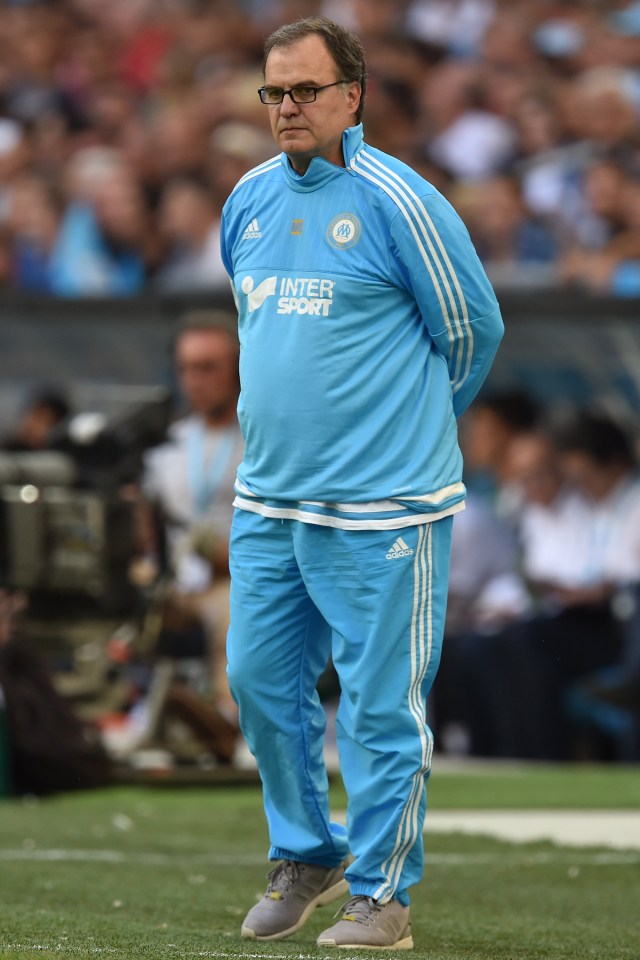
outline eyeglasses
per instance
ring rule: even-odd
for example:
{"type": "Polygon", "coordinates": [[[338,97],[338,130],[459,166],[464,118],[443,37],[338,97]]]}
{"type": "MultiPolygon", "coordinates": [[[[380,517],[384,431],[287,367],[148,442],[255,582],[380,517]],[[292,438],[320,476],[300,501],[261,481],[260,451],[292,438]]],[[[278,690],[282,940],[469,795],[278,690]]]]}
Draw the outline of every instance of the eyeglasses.
{"type": "Polygon", "coordinates": [[[335,82],[319,86],[309,85],[298,85],[289,89],[273,86],[262,86],[258,91],[261,102],[268,105],[277,105],[282,103],[285,96],[288,94],[293,102],[298,104],[305,103],[310,103],[316,101],[317,93],[325,89],[350,82],[346,80],[341,80],[335,82]]]}

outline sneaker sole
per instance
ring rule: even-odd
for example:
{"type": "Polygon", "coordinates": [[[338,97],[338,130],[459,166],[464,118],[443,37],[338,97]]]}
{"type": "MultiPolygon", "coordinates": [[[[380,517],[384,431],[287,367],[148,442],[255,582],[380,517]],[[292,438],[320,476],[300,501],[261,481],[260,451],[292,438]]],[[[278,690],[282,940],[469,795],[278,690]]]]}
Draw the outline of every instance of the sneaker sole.
{"type": "Polygon", "coordinates": [[[243,926],[241,930],[241,937],[245,939],[266,941],[284,939],[294,934],[303,926],[314,909],[324,906],[345,895],[349,892],[348,882],[343,878],[336,884],[319,894],[307,904],[296,924],[285,930],[267,935],[260,935],[250,928],[243,926]]]}
{"type": "Polygon", "coordinates": [[[412,936],[411,935],[396,942],[397,943],[382,946],[365,943],[336,943],[335,940],[327,939],[317,939],[317,945],[323,947],[330,947],[339,949],[362,950],[378,951],[407,950],[413,949],[414,945],[412,936]]]}

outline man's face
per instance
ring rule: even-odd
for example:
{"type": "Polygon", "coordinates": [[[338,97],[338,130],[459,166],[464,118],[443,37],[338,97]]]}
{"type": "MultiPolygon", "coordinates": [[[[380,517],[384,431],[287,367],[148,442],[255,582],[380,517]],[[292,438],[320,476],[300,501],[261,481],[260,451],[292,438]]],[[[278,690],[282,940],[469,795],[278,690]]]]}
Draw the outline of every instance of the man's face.
{"type": "MultiPolygon", "coordinates": [[[[342,147],[342,134],[346,128],[353,125],[361,94],[359,82],[333,86],[318,93],[315,102],[296,105],[287,94],[281,104],[268,106],[272,133],[280,149],[288,155],[296,171],[303,174],[314,156],[320,156],[337,165],[344,166],[342,147]]],[[[322,86],[344,79],[339,75],[337,66],[320,35],[310,35],[286,47],[274,47],[268,56],[265,69],[265,85],[288,89],[299,85],[322,86]]]]}
{"type": "Polygon", "coordinates": [[[561,485],[561,477],[557,460],[552,444],[545,437],[532,434],[514,438],[509,447],[506,460],[505,468],[509,481],[519,485],[527,502],[550,506],[560,491],[561,485]]]}
{"type": "Polygon", "coordinates": [[[592,500],[599,501],[604,499],[612,490],[620,480],[625,471],[624,466],[618,463],[606,464],[599,463],[585,452],[577,450],[569,450],[562,455],[561,462],[562,471],[567,480],[592,500]]]}
{"type": "Polygon", "coordinates": [[[176,352],[177,367],[182,390],[191,409],[205,417],[222,413],[237,402],[238,387],[237,368],[237,352],[230,336],[220,330],[192,330],[182,333],[178,341],[176,352]]]}

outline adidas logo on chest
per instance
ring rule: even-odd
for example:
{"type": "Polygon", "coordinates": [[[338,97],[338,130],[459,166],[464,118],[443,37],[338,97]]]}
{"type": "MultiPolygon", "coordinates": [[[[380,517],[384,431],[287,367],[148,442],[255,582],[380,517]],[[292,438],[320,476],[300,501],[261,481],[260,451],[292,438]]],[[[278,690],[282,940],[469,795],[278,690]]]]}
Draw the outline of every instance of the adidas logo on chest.
{"type": "Polygon", "coordinates": [[[253,218],[247,227],[243,235],[242,240],[251,240],[260,239],[262,235],[257,218],[253,218]]]}

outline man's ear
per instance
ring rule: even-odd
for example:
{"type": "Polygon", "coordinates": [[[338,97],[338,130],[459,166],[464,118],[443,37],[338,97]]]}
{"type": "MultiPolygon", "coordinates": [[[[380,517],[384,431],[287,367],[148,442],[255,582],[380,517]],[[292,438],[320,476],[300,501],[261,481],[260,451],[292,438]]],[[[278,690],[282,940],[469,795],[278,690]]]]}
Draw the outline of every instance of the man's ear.
{"type": "Polygon", "coordinates": [[[357,112],[360,104],[362,93],[362,89],[361,84],[357,81],[352,81],[348,87],[346,96],[348,105],[354,114],[357,112]]]}

